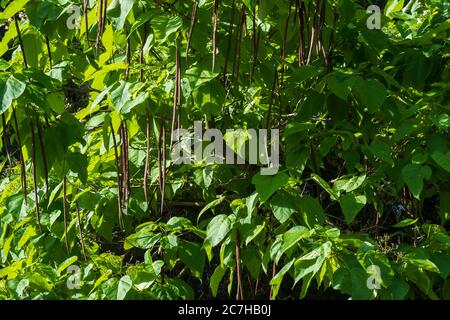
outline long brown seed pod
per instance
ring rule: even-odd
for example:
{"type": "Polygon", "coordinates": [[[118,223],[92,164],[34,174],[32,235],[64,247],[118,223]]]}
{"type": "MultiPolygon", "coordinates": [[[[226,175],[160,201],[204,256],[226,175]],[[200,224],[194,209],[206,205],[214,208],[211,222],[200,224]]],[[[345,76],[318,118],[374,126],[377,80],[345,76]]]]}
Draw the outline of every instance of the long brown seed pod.
{"type": "Polygon", "coordinates": [[[22,146],[19,129],[16,114],[14,106],[13,109],[12,109],[16,135],[16,138],[18,146],[19,156],[20,168],[21,178],[22,190],[25,203],[26,205],[27,203],[27,186],[26,175],[26,171],[23,154],[22,151],[22,146]]]}
{"type": "Polygon", "coordinates": [[[24,62],[25,69],[29,68],[28,67],[27,61],[26,58],[24,46],[21,34],[19,25],[18,24],[18,17],[17,13],[14,17],[15,26],[17,33],[19,41],[19,43],[21,50],[24,62]]]}
{"type": "Polygon", "coordinates": [[[96,49],[96,55],[98,55],[98,49],[100,41],[102,31],[103,17],[103,2],[104,1],[100,0],[98,7],[98,18],[97,22],[98,28],[97,32],[95,45],[96,49]]]}
{"type": "Polygon", "coordinates": [[[326,59],[327,72],[332,72],[333,70],[333,63],[332,52],[333,48],[335,27],[337,18],[337,13],[335,8],[334,13],[334,15],[333,28],[331,32],[326,59]]]}
{"type": "Polygon", "coordinates": [[[162,214],[165,204],[165,196],[164,198],[165,193],[166,175],[166,135],[165,124],[163,120],[162,123],[162,164],[163,168],[162,172],[163,174],[162,185],[161,196],[162,194],[161,205],[161,214],[162,214]]]}
{"type": "Polygon", "coordinates": [[[44,145],[43,141],[42,132],[42,128],[38,121],[36,119],[36,123],[38,134],[38,138],[41,154],[43,164],[44,172],[46,187],[46,194],[48,194],[49,183],[48,180],[48,170],[46,154],[44,145]]]}
{"type": "MultiPolygon", "coordinates": [[[[173,106],[172,115],[171,132],[174,133],[173,132],[175,128],[175,122],[177,118],[177,113],[179,113],[179,111],[181,99],[180,100],[181,92],[180,94],[181,89],[180,66],[180,62],[178,42],[176,44],[175,60],[176,60],[174,83],[174,93],[173,106]]],[[[171,133],[170,140],[170,150],[172,149],[173,143],[173,133],[172,135],[171,133]]],[[[179,122],[178,124],[177,128],[179,126],[179,122]]]]}
{"type": "Polygon", "coordinates": [[[119,226],[122,227],[122,179],[121,168],[119,156],[118,154],[117,143],[114,130],[112,123],[111,121],[110,124],[111,129],[114,148],[115,156],[116,168],[118,184],[118,216],[119,226]]]}
{"type": "Polygon", "coordinates": [[[108,0],[104,0],[103,9],[103,16],[102,25],[101,34],[103,35],[105,28],[106,24],[107,8],[107,4],[108,0]]]}
{"type": "Polygon", "coordinates": [[[128,38],[126,48],[126,61],[127,67],[125,71],[125,76],[127,80],[129,77],[130,71],[131,53],[131,49],[130,38],[128,38]]]}
{"type": "Polygon", "coordinates": [[[242,280],[241,259],[240,237],[240,235],[239,231],[236,231],[236,242],[235,253],[236,261],[237,281],[237,289],[236,300],[244,300],[243,289],[242,280]]]}
{"type": "Polygon", "coordinates": [[[139,64],[141,65],[140,69],[140,73],[139,78],[142,83],[144,80],[144,70],[142,64],[143,66],[144,58],[144,51],[143,49],[145,45],[145,41],[147,37],[147,23],[144,23],[144,29],[142,41],[141,40],[141,45],[139,51],[139,64]]]}
{"type": "Polygon", "coordinates": [[[270,99],[269,106],[267,114],[267,118],[266,127],[268,131],[270,128],[271,118],[272,108],[274,101],[275,92],[277,83],[278,75],[278,71],[279,70],[275,69],[273,82],[271,91],[271,95],[270,99]]]}
{"type": "Polygon", "coordinates": [[[87,44],[89,44],[89,31],[88,14],[88,4],[89,0],[84,0],[83,3],[83,10],[85,25],[85,31],[87,44]]]}
{"type": "Polygon", "coordinates": [[[246,13],[245,15],[246,9],[246,7],[243,3],[241,10],[240,19],[239,21],[237,34],[236,53],[233,68],[233,74],[232,79],[237,80],[239,74],[240,58],[240,54],[242,37],[245,21],[246,13]]]}
{"type": "Polygon", "coordinates": [[[226,80],[227,69],[229,57],[230,52],[232,44],[232,38],[234,25],[235,5],[235,0],[233,0],[232,5],[230,17],[230,20],[228,34],[228,42],[226,50],[224,65],[224,76],[226,80]]]}
{"type": "MultiPolygon", "coordinates": [[[[276,274],[276,265],[275,260],[272,264],[272,278],[274,278],[276,274]]],[[[273,286],[270,286],[269,297],[270,300],[272,298],[273,286]]]]}
{"type": "Polygon", "coordinates": [[[129,143],[128,130],[126,120],[124,120],[123,132],[124,136],[124,143],[125,141],[124,149],[125,153],[124,154],[124,158],[125,178],[125,184],[126,188],[125,199],[125,207],[128,208],[129,199],[131,191],[130,179],[129,170],[129,143]]]}
{"type": "Polygon", "coordinates": [[[64,176],[62,181],[63,195],[63,208],[64,228],[64,232],[65,244],[67,252],[69,252],[68,236],[67,220],[67,179],[65,175],[64,176]]]}
{"type": "Polygon", "coordinates": [[[129,182],[128,158],[128,140],[127,133],[126,120],[123,120],[120,128],[121,152],[121,157],[122,179],[122,189],[123,201],[126,210],[128,207],[128,203],[130,187],[129,182]]]}
{"type": "Polygon", "coordinates": [[[212,57],[212,70],[213,72],[215,68],[217,49],[216,45],[217,39],[217,32],[218,18],[219,4],[219,0],[215,0],[214,3],[213,18],[213,24],[212,43],[212,48],[213,52],[212,57]]]}
{"type": "Polygon", "coordinates": [[[31,154],[32,158],[32,167],[33,181],[33,185],[35,204],[35,209],[37,222],[40,228],[40,217],[39,202],[37,188],[36,164],[36,153],[35,136],[33,122],[30,122],[31,138],[32,150],[31,154]]]}
{"type": "Polygon", "coordinates": [[[148,110],[146,110],[146,153],[144,171],[144,183],[143,181],[144,194],[145,200],[147,204],[149,203],[148,196],[148,181],[149,173],[150,143],[150,116],[148,110]]]}
{"type": "Polygon", "coordinates": [[[283,41],[281,49],[281,81],[280,79],[281,84],[282,84],[284,76],[285,67],[286,47],[286,43],[287,39],[288,27],[291,15],[292,1],[293,0],[291,0],[289,5],[288,14],[285,25],[283,37],[283,41]]]}
{"type": "Polygon", "coordinates": [[[191,19],[188,35],[186,50],[186,64],[188,60],[188,53],[190,48],[191,40],[195,24],[197,13],[197,8],[198,6],[197,1],[194,1],[192,8],[191,19]]]}
{"type": "Polygon", "coordinates": [[[79,207],[77,201],[75,201],[75,205],[77,214],[78,225],[79,231],[80,240],[82,252],[85,260],[87,261],[87,257],[85,247],[83,233],[83,227],[81,221],[81,216],[79,207]]]}
{"type": "Polygon", "coordinates": [[[165,182],[165,168],[166,164],[165,147],[165,127],[164,120],[162,117],[160,121],[160,126],[158,142],[158,160],[159,180],[159,184],[161,197],[160,210],[161,215],[163,214],[164,204],[165,182]]]}
{"type": "Polygon", "coordinates": [[[304,64],[305,54],[305,49],[304,28],[304,16],[303,11],[304,13],[304,9],[303,2],[300,6],[300,1],[296,0],[297,11],[299,23],[299,37],[300,39],[298,49],[298,54],[299,66],[303,64],[304,64]]]}
{"type": "Polygon", "coordinates": [[[257,64],[258,60],[259,39],[260,37],[260,30],[257,25],[256,18],[256,6],[253,10],[252,19],[253,17],[253,61],[252,68],[250,76],[250,81],[252,80],[255,68],[257,64]]]}
{"type": "Polygon", "coordinates": [[[51,69],[53,65],[52,61],[52,57],[50,48],[50,44],[48,36],[45,36],[47,50],[49,59],[50,67],[51,69]]]}
{"type": "Polygon", "coordinates": [[[2,136],[3,142],[8,160],[10,166],[11,164],[12,166],[11,155],[10,157],[9,146],[9,140],[7,130],[6,122],[4,112],[2,115],[2,120],[3,134],[2,136]]]}

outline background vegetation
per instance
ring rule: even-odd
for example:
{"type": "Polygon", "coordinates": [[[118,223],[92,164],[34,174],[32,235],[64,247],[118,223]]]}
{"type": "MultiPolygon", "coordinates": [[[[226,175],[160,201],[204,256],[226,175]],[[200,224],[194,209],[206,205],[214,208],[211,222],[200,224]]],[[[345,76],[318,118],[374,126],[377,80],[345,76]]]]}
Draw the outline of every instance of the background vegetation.
{"type": "Polygon", "coordinates": [[[450,215],[449,72],[450,13],[448,0],[422,0],[357,1],[349,0],[153,0],[86,0],[1,0],[0,63],[1,136],[0,179],[0,299],[208,299],[215,298],[260,299],[450,299],[450,238],[448,232],[450,215]],[[260,176],[260,165],[172,164],[169,155],[171,129],[190,128],[197,119],[206,128],[280,128],[280,171],[274,176],[260,176]],[[366,8],[371,4],[381,5],[381,29],[368,29],[366,8]],[[378,290],[369,289],[367,282],[381,284],[378,290]],[[81,273],[69,272],[76,265],[81,273]]]}

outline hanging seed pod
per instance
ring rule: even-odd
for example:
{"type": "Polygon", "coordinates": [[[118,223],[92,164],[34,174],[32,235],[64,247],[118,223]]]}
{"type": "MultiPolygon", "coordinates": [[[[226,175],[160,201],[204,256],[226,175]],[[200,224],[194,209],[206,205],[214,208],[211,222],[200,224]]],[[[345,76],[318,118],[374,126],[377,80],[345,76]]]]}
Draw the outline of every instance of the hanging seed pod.
{"type": "Polygon", "coordinates": [[[89,0],[84,0],[83,3],[83,10],[85,25],[85,32],[87,44],[89,44],[89,31],[88,14],[88,4],[89,0]]]}
{"type": "Polygon", "coordinates": [[[164,204],[165,182],[165,169],[166,165],[165,144],[165,126],[163,118],[161,118],[160,122],[160,126],[158,142],[158,159],[159,181],[160,193],[161,197],[160,210],[161,215],[163,214],[164,204]]]}
{"type": "Polygon", "coordinates": [[[280,85],[284,84],[283,83],[285,68],[286,49],[287,35],[288,31],[288,27],[291,15],[292,1],[294,0],[291,0],[289,5],[288,14],[285,25],[284,29],[283,40],[281,48],[281,74],[280,85]]]}
{"type": "Polygon", "coordinates": [[[224,76],[226,80],[227,69],[230,51],[231,51],[232,42],[232,38],[234,25],[235,5],[235,0],[233,0],[232,5],[230,17],[229,27],[228,34],[228,42],[226,50],[224,66],[224,76]]]}
{"type": "Polygon", "coordinates": [[[98,26],[97,31],[96,40],[95,42],[96,54],[98,57],[98,50],[101,36],[103,27],[103,0],[100,0],[97,11],[98,12],[97,17],[98,15],[97,26],[98,26]]]}
{"type": "Polygon", "coordinates": [[[48,170],[46,154],[44,145],[43,141],[42,132],[42,128],[38,121],[36,119],[36,124],[38,132],[38,140],[39,142],[42,159],[44,170],[45,179],[46,187],[46,194],[48,194],[49,183],[48,180],[48,170]]]}
{"type": "Polygon", "coordinates": [[[130,38],[128,38],[126,48],[126,61],[127,67],[125,71],[125,78],[128,79],[129,77],[130,71],[131,53],[131,49],[130,38]]]}
{"type": "Polygon", "coordinates": [[[128,131],[126,121],[124,119],[122,128],[123,132],[123,151],[124,157],[123,157],[124,179],[123,183],[124,189],[124,196],[125,206],[126,210],[128,208],[130,192],[131,192],[130,182],[129,171],[129,156],[128,152],[129,150],[128,131]]]}
{"type": "Polygon", "coordinates": [[[303,1],[301,5],[300,4],[300,0],[296,0],[297,11],[299,23],[299,37],[298,56],[298,60],[299,66],[305,63],[305,49],[304,28],[304,8],[303,1]]]}
{"type": "Polygon", "coordinates": [[[15,26],[17,33],[19,41],[19,45],[21,49],[23,59],[25,68],[26,69],[28,68],[27,59],[26,60],[25,50],[21,34],[19,25],[18,24],[18,17],[17,13],[14,17],[15,26]]]}
{"type": "Polygon", "coordinates": [[[13,114],[14,124],[15,126],[16,138],[18,146],[19,155],[20,167],[21,178],[22,190],[25,203],[26,205],[27,203],[27,186],[26,175],[26,171],[23,154],[22,151],[22,146],[19,129],[16,115],[15,108],[12,109],[13,114]]]}
{"type": "Polygon", "coordinates": [[[146,110],[146,153],[144,171],[144,183],[143,181],[144,194],[145,200],[147,204],[149,203],[148,194],[148,186],[149,168],[150,148],[150,116],[148,110],[146,110]]]}
{"type": "Polygon", "coordinates": [[[272,86],[271,93],[270,101],[267,116],[266,129],[268,130],[270,129],[271,119],[272,108],[274,101],[275,92],[277,84],[278,78],[278,71],[279,70],[275,69],[273,82],[272,86]]]}
{"type": "Polygon", "coordinates": [[[36,164],[36,153],[35,136],[33,122],[30,122],[31,138],[32,150],[31,154],[32,158],[32,165],[33,183],[33,187],[35,203],[35,209],[37,222],[40,228],[40,217],[39,202],[37,189],[37,185],[36,164]]]}
{"type": "Polygon", "coordinates": [[[51,68],[53,67],[52,58],[50,47],[50,44],[48,36],[45,36],[46,44],[47,51],[50,65],[50,69],[51,68]]]}
{"type": "MultiPolygon", "coordinates": [[[[174,133],[173,132],[175,128],[175,122],[177,118],[177,113],[179,113],[180,103],[181,99],[180,98],[181,94],[180,93],[181,89],[180,66],[180,61],[178,43],[176,43],[176,50],[175,57],[176,63],[176,68],[174,80],[174,91],[173,106],[172,115],[171,132],[174,133]]],[[[170,140],[170,150],[172,149],[173,143],[173,133],[172,135],[171,133],[170,140]]],[[[177,128],[179,125],[179,120],[178,123],[177,128]]]]}
{"type": "Polygon", "coordinates": [[[241,44],[245,21],[246,13],[246,6],[242,5],[240,17],[238,25],[237,38],[236,36],[237,41],[236,46],[236,53],[234,62],[233,67],[233,74],[232,79],[237,80],[239,74],[240,58],[241,44]]]}
{"type": "Polygon", "coordinates": [[[110,127],[111,129],[114,148],[115,156],[116,168],[118,184],[118,216],[119,226],[122,227],[122,179],[121,162],[118,153],[118,149],[114,129],[111,121],[110,123],[110,127]]]}
{"type": "Polygon", "coordinates": [[[186,48],[186,64],[188,60],[188,53],[190,48],[191,40],[195,24],[197,13],[197,9],[198,5],[196,1],[194,1],[192,8],[191,16],[191,20],[188,35],[187,45],[186,48]]]}
{"type": "Polygon", "coordinates": [[[3,133],[2,137],[3,141],[3,145],[4,145],[8,161],[9,165],[12,166],[11,155],[10,157],[9,146],[9,140],[6,123],[5,116],[3,112],[2,117],[2,121],[3,133]]]}
{"type": "Polygon", "coordinates": [[[64,235],[66,250],[68,254],[69,252],[68,236],[67,217],[67,180],[66,176],[64,176],[62,181],[63,195],[63,208],[64,228],[64,235]]]}
{"type": "Polygon", "coordinates": [[[237,283],[237,289],[236,300],[244,300],[243,288],[242,281],[241,258],[240,235],[239,231],[236,231],[236,242],[235,251],[236,263],[237,283]]]}
{"type": "Polygon", "coordinates": [[[82,251],[85,261],[87,261],[87,257],[85,247],[83,232],[83,227],[81,221],[81,216],[79,207],[77,201],[75,201],[75,205],[77,214],[78,226],[79,230],[79,234],[81,246],[82,251]]]}
{"type": "Polygon", "coordinates": [[[218,13],[219,7],[219,0],[215,0],[214,2],[213,17],[213,23],[212,42],[212,48],[213,52],[212,57],[212,71],[214,72],[215,67],[217,50],[216,46],[217,38],[217,33],[218,17],[219,11],[218,13]]]}

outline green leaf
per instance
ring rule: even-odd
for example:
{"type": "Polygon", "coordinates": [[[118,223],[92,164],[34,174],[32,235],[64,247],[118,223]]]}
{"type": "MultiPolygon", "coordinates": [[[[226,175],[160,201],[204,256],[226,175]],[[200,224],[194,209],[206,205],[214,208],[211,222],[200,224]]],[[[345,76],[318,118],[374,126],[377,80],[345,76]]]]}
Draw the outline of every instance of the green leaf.
{"type": "Polygon", "coordinates": [[[283,223],[288,220],[295,210],[295,206],[294,199],[291,195],[275,194],[270,201],[270,206],[276,219],[281,223],[283,223]]]}
{"type": "Polygon", "coordinates": [[[401,10],[403,10],[402,9],[404,5],[404,0],[389,0],[386,5],[384,11],[386,16],[390,18],[393,18],[395,13],[401,10]]]}
{"type": "Polygon", "coordinates": [[[26,242],[32,237],[35,235],[36,235],[36,231],[34,227],[30,225],[27,228],[22,235],[17,245],[18,249],[21,249],[26,242]]]}
{"type": "Polygon", "coordinates": [[[409,164],[402,168],[401,172],[403,180],[407,185],[409,189],[416,199],[418,200],[423,188],[423,179],[430,179],[432,172],[431,168],[427,166],[423,166],[416,164],[409,164]]]}
{"type": "Polygon", "coordinates": [[[215,73],[210,71],[209,70],[198,67],[193,67],[187,70],[186,70],[184,75],[188,79],[191,91],[193,91],[199,87],[203,84],[210,81],[215,78],[219,75],[219,73],[215,73]]]}
{"type": "MultiPolygon", "coordinates": [[[[9,5],[0,13],[0,21],[8,19],[12,17],[17,13],[23,9],[23,7],[31,0],[13,0],[15,1],[11,1],[9,5]]],[[[2,3],[3,7],[5,3],[2,3]]]]}
{"type": "Polygon", "coordinates": [[[132,287],[133,283],[129,275],[124,275],[126,276],[121,277],[118,284],[117,291],[117,300],[124,300],[125,297],[132,287]]]}
{"type": "Polygon", "coordinates": [[[220,196],[220,197],[210,202],[202,209],[198,215],[197,220],[198,222],[200,219],[200,218],[206,211],[215,207],[224,201],[227,198],[224,196],[220,196]]]}
{"type": "Polygon", "coordinates": [[[57,271],[58,274],[62,274],[60,273],[62,272],[78,260],[78,258],[77,256],[73,256],[67,259],[58,266],[57,271]]]}
{"type": "Polygon", "coordinates": [[[332,200],[337,200],[339,197],[335,191],[329,186],[327,182],[322,179],[321,177],[314,173],[312,173],[311,176],[312,179],[316,182],[326,191],[330,194],[332,200]]]}
{"type": "Polygon", "coordinates": [[[322,225],[325,221],[325,213],[318,200],[310,196],[306,195],[296,199],[296,203],[300,210],[299,211],[306,225],[311,228],[315,225],[322,225]]]}
{"type": "Polygon", "coordinates": [[[285,252],[291,248],[299,241],[302,239],[309,237],[311,234],[309,229],[305,227],[301,226],[295,226],[283,234],[283,243],[281,247],[281,251],[284,253],[285,252]]]}
{"type": "Polygon", "coordinates": [[[0,78],[0,97],[1,101],[0,114],[3,114],[11,105],[12,101],[20,97],[24,92],[26,87],[26,83],[18,79],[13,75],[11,75],[6,82],[0,78]]]}
{"type": "Polygon", "coordinates": [[[434,161],[448,172],[450,172],[450,151],[445,154],[441,152],[436,152],[432,154],[432,158],[434,161]]]}
{"type": "Polygon", "coordinates": [[[277,274],[271,279],[270,284],[272,287],[272,294],[271,299],[275,299],[278,294],[284,275],[289,271],[294,264],[295,260],[296,259],[292,259],[289,263],[285,264],[277,274]]]}
{"type": "Polygon", "coordinates": [[[325,79],[327,79],[327,83],[329,88],[336,96],[345,101],[347,101],[347,98],[350,92],[350,90],[347,85],[344,81],[343,82],[344,78],[341,74],[331,74],[325,79]]]}
{"type": "Polygon", "coordinates": [[[119,0],[120,6],[120,16],[117,22],[116,28],[119,30],[123,29],[124,25],[129,14],[134,4],[134,0],[119,0]]]}
{"type": "Polygon", "coordinates": [[[133,33],[133,32],[140,28],[143,25],[153,16],[153,12],[149,11],[139,16],[133,24],[131,28],[127,37],[128,39],[133,33]]]}
{"type": "Polygon", "coordinates": [[[284,137],[288,137],[295,134],[308,130],[313,129],[315,128],[315,124],[308,122],[295,122],[291,123],[288,123],[285,128],[284,131],[284,137]]]}
{"type": "Polygon", "coordinates": [[[414,219],[408,218],[405,219],[399,222],[394,225],[392,227],[401,228],[415,224],[418,220],[419,218],[414,219]]]}
{"type": "Polygon", "coordinates": [[[368,80],[356,81],[354,85],[354,89],[356,94],[363,105],[365,105],[370,113],[374,113],[378,111],[386,99],[387,95],[386,88],[377,80],[372,79],[368,80]]]}
{"type": "Polygon", "coordinates": [[[292,70],[293,74],[290,78],[290,82],[297,83],[301,83],[306,80],[308,80],[319,75],[322,71],[322,69],[316,66],[306,65],[302,65],[302,66],[295,68],[292,70]]]}
{"type": "Polygon", "coordinates": [[[394,163],[391,154],[392,153],[389,145],[385,143],[377,141],[374,141],[367,149],[375,156],[381,160],[391,165],[395,164],[394,163]]]}
{"type": "Polygon", "coordinates": [[[232,229],[232,224],[228,216],[223,214],[214,217],[209,223],[206,231],[207,235],[206,239],[213,247],[217,245],[224,239],[232,229]]]}
{"type": "Polygon", "coordinates": [[[319,271],[322,266],[324,262],[331,252],[332,244],[329,240],[306,254],[299,258],[295,261],[294,274],[294,283],[296,283],[309,274],[315,275],[319,271]]]}
{"type": "Polygon", "coordinates": [[[279,172],[275,175],[262,175],[258,173],[252,178],[252,182],[255,186],[261,202],[264,202],[269,199],[272,194],[287,184],[289,177],[285,172],[279,172]]]}
{"type": "Polygon", "coordinates": [[[213,297],[216,297],[217,296],[217,292],[221,281],[222,281],[223,276],[224,276],[227,269],[225,266],[219,265],[218,265],[214,271],[210,279],[210,286],[213,297]]]}
{"type": "Polygon", "coordinates": [[[365,195],[346,194],[342,196],[339,200],[340,204],[340,206],[345,217],[346,222],[347,224],[351,224],[357,215],[366,204],[367,200],[365,195]]]}
{"type": "Polygon", "coordinates": [[[151,27],[153,28],[156,40],[160,40],[160,43],[164,43],[170,35],[178,31],[181,27],[183,23],[182,18],[179,16],[158,15],[152,19],[151,27]]]}
{"type": "Polygon", "coordinates": [[[178,251],[180,260],[191,270],[195,277],[201,280],[202,278],[204,268],[205,264],[205,253],[199,244],[193,242],[185,241],[180,247],[178,251]]]}

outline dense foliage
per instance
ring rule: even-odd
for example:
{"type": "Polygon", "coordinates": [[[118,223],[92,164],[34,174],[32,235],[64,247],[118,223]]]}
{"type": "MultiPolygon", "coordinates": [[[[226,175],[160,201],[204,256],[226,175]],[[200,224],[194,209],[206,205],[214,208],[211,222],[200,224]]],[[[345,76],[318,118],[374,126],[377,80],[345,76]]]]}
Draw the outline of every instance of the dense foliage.
{"type": "MultiPolygon", "coordinates": [[[[332,0],[152,0],[0,0],[0,59],[1,141],[0,172],[0,299],[209,299],[214,297],[244,299],[450,299],[450,209],[449,76],[450,2],[443,0],[400,0],[378,1],[332,0]],[[174,128],[193,128],[194,121],[202,121],[203,128],[234,129],[280,129],[280,169],[275,175],[260,175],[261,164],[211,164],[203,159],[190,164],[175,164],[170,155],[171,133],[174,128]],[[373,3],[381,7],[381,28],[369,28],[368,20],[377,18],[366,8],[373,3]]],[[[227,140],[246,130],[227,133],[227,140]]],[[[237,154],[239,145],[229,144],[237,154]]]]}

